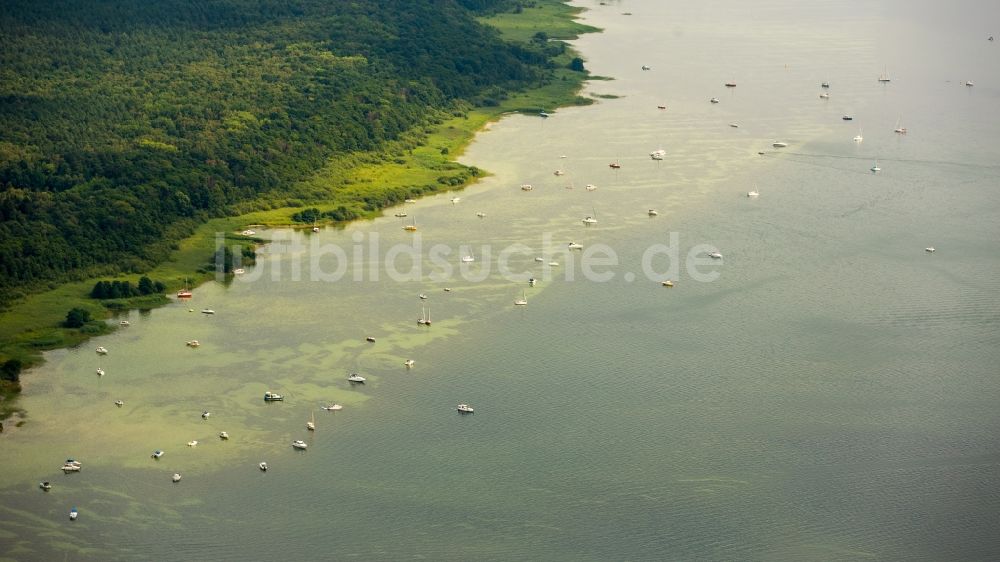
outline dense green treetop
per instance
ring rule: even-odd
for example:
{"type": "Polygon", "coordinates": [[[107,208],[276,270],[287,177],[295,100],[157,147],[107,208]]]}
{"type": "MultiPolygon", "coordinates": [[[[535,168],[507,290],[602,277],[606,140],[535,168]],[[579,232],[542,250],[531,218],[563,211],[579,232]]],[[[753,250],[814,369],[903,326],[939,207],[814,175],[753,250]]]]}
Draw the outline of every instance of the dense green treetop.
{"type": "Polygon", "coordinates": [[[373,150],[427,122],[429,116],[459,100],[482,105],[499,91],[528,87],[548,78],[551,47],[539,43],[509,44],[473,18],[476,14],[511,9],[518,3],[501,0],[0,0],[0,304],[18,290],[47,281],[144,269],[165,258],[173,244],[204,218],[233,212],[234,204],[266,200],[280,203],[294,181],[305,178],[335,154],[373,150]]]}

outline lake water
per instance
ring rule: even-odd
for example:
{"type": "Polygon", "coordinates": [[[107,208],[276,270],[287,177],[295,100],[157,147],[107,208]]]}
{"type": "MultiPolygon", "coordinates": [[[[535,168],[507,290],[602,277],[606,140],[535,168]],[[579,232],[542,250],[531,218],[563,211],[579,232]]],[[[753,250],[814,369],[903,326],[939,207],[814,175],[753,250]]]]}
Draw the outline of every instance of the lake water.
{"type": "MultiPolygon", "coordinates": [[[[987,41],[1000,10],[990,2],[688,2],[637,0],[585,5],[583,20],[606,30],[576,41],[592,72],[615,80],[592,82],[589,93],[621,96],[542,118],[514,116],[495,124],[461,158],[495,174],[467,191],[405,205],[407,214],[313,233],[265,232],[277,241],[244,277],[199,287],[191,301],[128,317],[131,326],[81,347],[48,353],[46,366],[24,376],[28,425],[0,438],[0,560],[490,559],[499,560],[983,560],[1000,558],[1000,407],[1000,196],[1000,43],[987,41]],[[422,280],[394,280],[384,258],[416,237],[400,227],[412,218],[420,229],[422,280]],[[451,247],[449,279],[431,279],[435,244],[451,247]],[[535,287],[496,269],[503,250],[510,271],[541,279],[535,287]],[[82,473],[63,476],[57,468],[69,455],[84,462],[82,473]],[[263,403],[266,389],[286,394],[283,403],[263,403]],[[345,377],[356,370],[369,380],[351,387],[345,377]],[[430,309],[432,327],[416,325],[424,306],[430,309]],[[471,416],[454,411],[461,401],[477,409],[471,416]],[[333,401],[345,405],[338,413],[319,409],[333,401]],[[308,451],[292,450],[293,439],[307,440],[308,451]],[[570,240],[584,245],[582,253],[564,250],[570,240]],[[667,157],[655,162],[647,154],[661,147],[667,157]],[[476,262],[458,267],[471,246],[476,262]],[[39,480],[52,480],[51,492],[37,490],[39,480]]],[[[405,273],[411,264],[403,251],[394,266],[405,273]]]]}

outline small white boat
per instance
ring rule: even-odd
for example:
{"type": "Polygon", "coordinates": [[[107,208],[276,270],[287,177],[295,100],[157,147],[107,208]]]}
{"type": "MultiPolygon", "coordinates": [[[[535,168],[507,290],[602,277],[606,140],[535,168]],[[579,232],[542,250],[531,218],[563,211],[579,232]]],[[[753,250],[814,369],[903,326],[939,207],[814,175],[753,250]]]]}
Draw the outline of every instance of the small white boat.
{"type": "Polygon", "coordinates": [[[565,174],[564,170],[558,169],[553,172],[555,176],[561,176],[565,174]]]}
{"type": "Polygon", "coordinates": [[[853,140],[854,142],[859,143],[863,142],[863,138],[862,133],[863,132],[859,131],[859,134],[854,137],[853,140]]]}
{"type": "Polygon", "coordinates": [[[105,375],[105,371],[101,368],[97,368],[96,371],[96,372],[99,376],[103,376],[105,375]]]}
{"type": "Polygon", "coordinates": [[[260,462],[258,465],[259,469],[264,472],[266,472],[268,470],[268,466],[266,462],[260,462]]]}
{"type": "Polygon", "coordinates": [[[202,344],[197,340],[191,340],[186,342],[186,345],[190,347],[198,347],[202,344]]]}
{"type": "Polygon", "coordinates": [[[82,466],[78,464],[65,464],[60,468],[64,473],[77,472],[82,471],[82,466]]]}
{"type": "Polygon", "coordinates": [[[283,401],[283,395],[269,391],[264,393],[264,401],[283,401]]]}
{"type": "Polygon", "coordinates": [[[527,305],[526,293],[522,292],[522,297],[519,299],[515,299],[514,301],[514,305],[518,306],[522,306],[527,305]]]}
{"type": "Polygon", "coordinates": [[[200,311],[204,314],[211,315],[215,314],[215,311],[211,309],[207,309],[207,308],[200,311]]]}
{"type": "Polygon", "coordinates": [[[78,511],[76,507],[72,507],[70,511],[69,516],[70,520],[76,520],[78,516],[78,511]]]}
{"type": "Polygon", "coordinates": [[[124,320],[120,321],[119,325],[123,327],[126,327],[130,325],[130,322],[127,320],[124,320]]]}
{"type": "Polygon", "coordinates": [[[219,438],[222,440],[227,440],[229,439],[229,435],[228,432],[224,431],[223,431],[219,433],[219,438]]]}
{"type": "Polygon", "coordinates": [[[536,262],[544,262],[544,258],[542,257],[535,257],[534,260],[536,262]]]}
{"type": "Polygon", "coordinates": [[[414,219],[410,224],[404,225],[403,228],[406,231],[410,231],[410,232],[418,230],[417,229],[417,227],[414,219]]]}
{"type": "Polygon", "coordinates": [[[108,350],[104,347],[100,346],[95,349],[96,353],[100,355],[104,355],[108,354],[108,350]]]}
{"type": "Polygon", "coordinates": [[[454,197],[450,199],[451,203],[455,204],[459,202],[462,199],[459,197],[454,197]]]}
{"type": "Polygon", "coordinates": [[[164,452],[165,451],[159,450],[155,450],[151,455],[152,458],[157,459],[161,458],[163,456],[164,452]]]}
{"type": "Polygon", "coordinates": [[[575,250],[582,249],[584,245],[574,242],[569,242],[567,248],[571,250],[575,250]]]}
{"type": "Polygon", "coordinates": [[[407,368],[411,368],[414,366],[415,362],[415,361],[411,359],[407,359],[404,363],[404,366],[407,368]]]}
{"type": "Polygon", "coordinates": [[[316,430],[314,414],[311,414],[311,420],[306,422],[306,426],[307,430],[314,431],[316,430]]]}
{"type": "Polygon", "coordinates": [[[783,148],[788,146],[787,142],[783,142],[779,141],[780,142],[775,142],[771,145],[775,148],[783,148]]]}
{"type": "Polygon", "coordinates": [[[759,193],[756,186],[754,186],[754,188],[746,194],[748,198],[755,198],[759,196],[759,193]]]}
{"type": "Polygon", "coordinates": [[[707,255],[712,258],[715,259],[722,259],[723,257],[722,253],[716,252],[713,252],[707,255]]]}
{"type": "Polygon", "coordinates": [[[431,320],[429,314],[429,312],[426,307],[422,307],[422,311],[421,316],[417,321],[418,325],[422,325],[429,326],[431,325],[431,320]]]}
{"type": "Polygon", "coordinates": [[[313,226],[311,230],[312,230],[312,232],[316,233],[320,232],[320,228],[317,226],[313,226]]]}
{"type": "Polygon", "coordinates": [[[74,459],[70,458],[66,460],[64,464],[73,466],[82,467],[82,464],[78,461],[74,459]]]}
{"type": "Polygon", "coordinates": [[[929,247],[925,248],[925,252],[930,253],[932,253],[936,251],[936,248],[932,246],[933,247],[929,247]]]}
{"type": "Polygon", "coordinates": [[[192,440],[187,443],[187,446],[192,447],[194,447],[198,445],[198,441],[196,440],[192,440]]]}
{"type": "Polygon", "coordinates": [[[178,291],[177,296],[179,298],[185,299],[190,298],[194,295],[193,294],[190,290],[184,289],[185,290],[178,291]]]}
{"type": "Polygon", "coordinates": [[[661,285],[665,287],[673,287],[674,285],[673,281],[668,279],[661,282],[661,285]]]}
{"type": "Polygon", "coordinates": [[[182,477],[181,476],[179,473],[174,473],[172,476],[172,482],[176,483],[180,481],[182,477]]]}
{"type": "Polygon", "coordinates": [[[894,133],[900,134],[904,134],[908,133],[906,128],[901,126],[901,115],[897,120],[894,130],[894,133]]]}
{"type": "Polygon", "coordinates": [[[466,263],[471,263],[475,261],[475,259],[473,255],[466,255],[468,256],[464,256],[461,258],[461,262],[466,263]]]}
{"type": "Polygon", "coordinates": [[[338,411],[343,409],[343,406],[339,404],[330,404],[332,405],[322,406],[322,410],[323,409],[327,411],[338,411]]]}
{"type": "Polygon", "coordinates": [[[206,419],[207,420],[211,415],[212,414],[208,411],[203,411],[201,415],[202,419],[206,419]]]}
{"type": "Polygon", "coordinates": [[[47,491],[51,490],[52,487],[49,481],[44,481],[39,484],[40,489],[47,491]]]}
{"type": "Polygon", "coordinates": [[[354,383],[364,383],[366,380],[366,378],[357,373],[351,373],[347,378],[348,381],[354,383]]]}
{"type": "Polygon", "coordinates": [[[256,234],[255,230],[249,229],[248,229],[241,232],[241,234],[245,236],[252,236],[256,234]]]}
{"type": "MultiPolygon", "coordinates": [[[[241,275],[245,273],[245,269],[241,268],[236,268],[238,269],[233,270],[233,274],[236,275],[241,275]]],[[[314,231],[318,231],[318,228],[314,227],[314,231]]]]}
{"type": "Polygon", "coordinates": [[[479,211],[481,212],[477,212],[476,215],[479,218],[485,218],[487,213],[479,211]]]}
{"type": "Polygon", "coordinates": [[[113,403],[118,407],[123,407],[124,403],[123,401],[119,399],[120,400],[117,400],[113,403]]]}
{"type": "Polygon", "coordinates": [[[730,124],[729,122],[729,127],[734,128],[739,128],[739,124],[735,122],[731,122],[730,124]]]}
{"type": "Polygon", "coordinates": [[[418,295],[418,298],[422,300],[426,300],[428,297],[428,295],[422,293],[418,295]]]}
{"type": "Polygon", "coordinates": [[[974,86],[974,85],[973,81],[970,80],[965,82],[965,86],[970,87],[974,86]]]}
{"type": "Polygon", "coordinates": [[[556,261],[551,261],[546,265],[553,267],[558,267],[560,264],[556,261]]]}
{"type": "Polygon", "coordinates": [[[616,170],[621,168],[621,165],[619,161],[616,161],[609,164],[609,167],[616,170]]]}
{"type": "Polygon", "coordinates": [[[533,186],[530,184],[522,184],[519,188],[523,191],[529,191],[533,190],[533,186]]]}
{"type": "Polygon", "coordinates": [[[405,203],[416,203],[416,199],[409,198],[404,200],[405,203]]]}
{"type": "Polygon", "coordinates": [[[304,450],[309,446],[303,441],[301,440],[296,440],[292,442],[292,446],[297,449],[304,450]]]}
{"type": "Polygon", "coordinates": [[[666,155],[666,151],[663,149],[658,149],[649,153],[650,158],[654,160],[663,160],[666,155]]]}
{"type": "Polygon", "coordinates": [[[648,209],[647,214],[647,215],[651,217],[658,216],[658,211],[657,211],[654,209],[648,209]]]}
{"type": "Polygon", "coordinates": [[[582,220],[583,224],[588,225],[597,224],[597,219],[592,216],[587,216],[583,219],[582,220]]]}
{"type": "Polygon", "coordinates": [[[445,287],[443,290],[445,291],[443,292],[450,292],[453,290],[449,287],[445,287]]]}
{"type": "Polygon", "coordinates": [[[368,336],[364,339],[366,339],[366,342],[373,343],[375,343],[376,339],[375,338],[371,336],[368,336]]]}
{"type": "Polygon", "coordinates": [[[714,97],[713,96],[710,100],[711,103],[716,104],[720,103],[720,101],[718,98],[714,97]]]}
{"type": "Polygon", "coordinates": [[[822,99],[827,99],[829,98],[829,94],[825,92],[824,92],[819,95],[819,97],[822,99]]]}
{"type": "Polygon", "coordinates": [[[472,413],[475,411],[472,407],[467,404],[458,404],[457,408],[456,408],[458,412],[463,413],[472,413]]]}
{"type": "Polygon", "coordinates": [[[398,218],[403,218],[408,216],[406,212],[398,212],[393,215],[398,218]]]}
{"type": "Polygon", "coordinates": [[[873,173],[877,173],[877,172],[881,171],[881,168],[878,166],[877,161],[876,161],[870,169],[873,173]]]}
{"type": "Polygon", "coordinates": [[[596,191],[597,189],[597,187],[595,185],[591,184],[587,184],[585,187],[587,191],[596,191]]]}

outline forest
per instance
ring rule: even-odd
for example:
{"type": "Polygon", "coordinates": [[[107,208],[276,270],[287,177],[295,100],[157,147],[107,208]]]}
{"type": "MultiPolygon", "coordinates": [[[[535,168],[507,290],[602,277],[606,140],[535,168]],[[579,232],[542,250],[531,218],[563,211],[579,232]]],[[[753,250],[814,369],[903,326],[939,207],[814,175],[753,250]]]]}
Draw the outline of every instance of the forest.
{"type": "MultiPolygon", "coordinates": [[[[500,95],[545,83],[564,44],[543,40],[504,42],[496,31],[475,21],[478,15],[520,10],[526,2],[513,0],[5,0],[0,15],[0,307],[23,295],[61,281],[143,272],[166,258],[179,241],[207,219],[257,208],[306,205],[315,194],[292,192],[294,186],[336,155],[371,152],[414,132],[451,107],[492,105],[500,95]]],[[[348,208],[332,219],[353,217],[348,208]]]]}

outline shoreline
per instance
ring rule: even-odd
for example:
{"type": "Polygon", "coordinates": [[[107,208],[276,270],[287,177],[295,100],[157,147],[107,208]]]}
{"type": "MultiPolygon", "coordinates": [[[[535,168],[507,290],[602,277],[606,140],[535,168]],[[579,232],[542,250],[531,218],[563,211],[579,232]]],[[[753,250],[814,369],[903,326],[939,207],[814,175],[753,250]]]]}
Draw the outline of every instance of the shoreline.
{"type": "MultiPolygon", "coordinates": [[[[405,149],[406,138],[395,141],[378,153],[339,154],[298,184],[329,192],[329,197],[269,210],[257,210],[235,216],[210,219],[197,226],[191,235],[177,242],[171,257],[145,273],[98,277],[60,283],[45,291],[28,294],[0,315],[0,362],[13,357],[23,362],[22,376],[44,362],[44,351],[80,346],[94,336],[108,334],[120,329],[108,320],[130,310],[157,308],[173,301],[168,295],[182,288],[193,288],[215,278],[218,272],[204,270],[217,246],[217,233],[225,233],[226,246],[235,241],[263,244],[264,240],[237,234],[249,226],[302,229],[314,226],[342,228],[349,223],[377,218],[403,202],[393,202],[348,220],[308,224],[292,220],[293,213],[307,209],[332,210],[348,201],[356,202],[375,185],[397,194],[422,181],[433,187],[414,194],[414,198],[467,189],[490,173],[457,162],[478,133],[510,114],[533,115],[559,107],[589,105],[595,102],[578,94],[592,77],[588,71],[576,72],[565,67],[579,53],[567,45],[566,51],[553,59],[566,65],[555,70],[552,80],[534,89],[509,93],[509,97],[493,107],[454,107],[450,117],[426,128],[418,146],[405,149]],[[113,309],[88,295],[95,282],[103,280],[127,280],[135,283],[143,275],[164,283],[167,288],[157,303],[128,304],[113,309]],[[104,327],[93,334],[61,326],[67,310],[76,307],[84,308],[104,327]],[[345,187],[346,197],[336,197],[329,186],[345,187]],[[455,173],[442,184],[442,170],[455,173]]],[[[579,23],[576,18],[585,9],[561,0],[541,0],[536,8],[547,12],[546,27],[533,25],[532,13],[494,15],[479,21],[500,31],[506,40],[523,41],[540,31],[559,41],[572,40],[584,33],[600,32],[598,28],[579,23]]],[[[21,426],[27,418],[17,404],[21,390],[0,389],[0,422],[17,417],[21,426]]]]}

